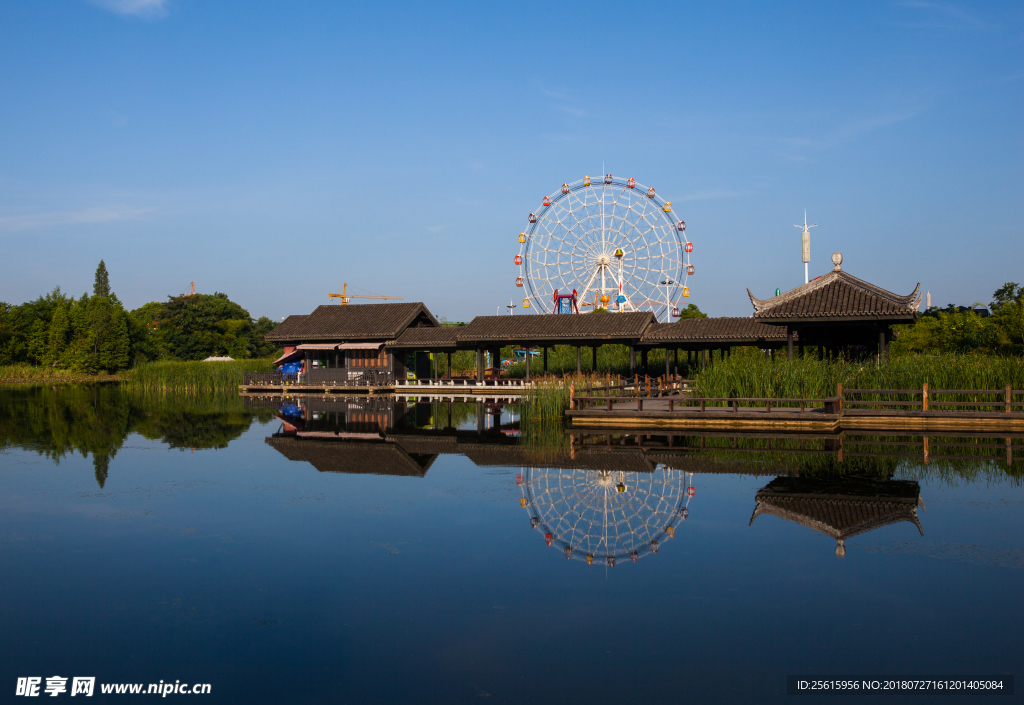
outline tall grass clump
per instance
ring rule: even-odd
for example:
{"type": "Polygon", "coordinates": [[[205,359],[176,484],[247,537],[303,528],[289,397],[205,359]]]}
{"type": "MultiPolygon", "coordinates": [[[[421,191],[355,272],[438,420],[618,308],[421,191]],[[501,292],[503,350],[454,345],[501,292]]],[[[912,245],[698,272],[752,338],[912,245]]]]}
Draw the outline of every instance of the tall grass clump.
{"type": "MultiPolygon", "coordinates": [[[[533,424],[562,423],[565,411],[570,403],[571,385],[575,378],[557,379],[548,378],[534,383],[526,392],[520,403],[521,418],[525,423],[533,424]]],[[[576,384],[581,384],[577,379],[576,384]]]]}
{"type": "MultiPolygon", "coordinates": [[[[926,382],[931,389],[952,390],[1002,390],[1007,384],[1018,390],[1024,388],[1024,362],[1021,358],[992,356],[976,354],[908,355],[882,363],[872,362],[823,361],[811,356],[792,360],[769,359],[755,350],[706,367],[697,377],[694,396],[713,398],[747,397],[758,398],[822,398],[834,396],[840,383],[846,389],[886,389],[919,390],[926,382]]],[[[862,398],[899,399],[899,395],[883,394],[862,398]]],[[[952,396],[942,398],[947,401],[960,400],[952,396]]]]}
{"type": "Polygon", "coordinates": [[[125,373],[113,374],[91,374],[44,366],[36,366],[25,364],[17,364],[8,366],[0,366],[0,384],[32,384],[36,383],[57,384],[91,382],[114,382],[124,380],[125,373]]]}
{"type": "Polygon", "coordinates": [[[273,369],[271,360],[240,360],[228,362],[207,362],[199,361],[177,362],[153,362],[139,365],[129,371],[123,384],[126,389],[133,392],[167,392],[199,394],[235,391],[242,384],[244,372],[269,372],[273,369]]]}

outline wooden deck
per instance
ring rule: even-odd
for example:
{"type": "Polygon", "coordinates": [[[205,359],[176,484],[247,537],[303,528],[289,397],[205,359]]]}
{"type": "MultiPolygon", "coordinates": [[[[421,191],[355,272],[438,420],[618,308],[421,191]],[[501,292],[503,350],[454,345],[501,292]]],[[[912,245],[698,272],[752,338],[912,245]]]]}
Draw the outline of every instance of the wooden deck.
{"type": "Polygon", "coordinates": [[[670,399],[644,399],[640,411],[636,399],[614,403],[610,412],[606,408],[570,410],[566,412],[574,428],[713,428],[829,431],[837,429],[840,423],[840,414],[825,413],[824,409],[807,409],[773,408],[769,410],[762,408],[742,407],[737,411],[723,407],[709,407],[702,411],[697,407],[676,406],[670,411],[670,399]]]}
{"type": "Polygon", "coordinates": [[[1003,390],[929,390],[926,384],[921,390],[845,390],[839,385],[836,396],[825,399],[701,399],[679,394],[667,387],[662,397],[648,389],[623,390],[621,397],[573,396],[574,408],[566,412],[573,426],[579,428],[714,428],[824,431],[844,429],[899,429],[929,431],[1024,431],[1024,403],[1014,400],[1024,396],[1024,391],[1007,388],[1003,390]],[[887,398],[863,399],[867,395],[887,395],[887,398]],[[969,396],[973,401],[950,400],[969,396]]]}

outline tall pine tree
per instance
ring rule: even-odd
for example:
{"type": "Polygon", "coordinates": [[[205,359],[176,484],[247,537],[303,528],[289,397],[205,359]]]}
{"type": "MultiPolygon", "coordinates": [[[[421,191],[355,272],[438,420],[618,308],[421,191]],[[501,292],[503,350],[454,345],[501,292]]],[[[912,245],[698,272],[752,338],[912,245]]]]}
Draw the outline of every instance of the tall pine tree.
{"type": "Polygon", "coordinates": [[[95,296],[109,296],[111,292],[108,273],[103,260],[101,260],[95,272],[94,293],[95,296]]]}

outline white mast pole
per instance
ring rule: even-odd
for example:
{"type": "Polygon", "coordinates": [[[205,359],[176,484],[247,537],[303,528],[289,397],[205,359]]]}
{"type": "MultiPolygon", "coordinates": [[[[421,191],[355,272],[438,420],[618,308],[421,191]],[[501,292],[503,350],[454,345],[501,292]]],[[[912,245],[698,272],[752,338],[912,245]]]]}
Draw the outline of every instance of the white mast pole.
{"type": "Polygon", "coordinates": [[[805,209],[804,221],[803,225],[795,225],[793,227],[802,228],[802,259],[805,269],[805,284],[809,283],[810,240],[809,228],[816,227],[817,224],[807,225],[807,214],[805,209]]]}

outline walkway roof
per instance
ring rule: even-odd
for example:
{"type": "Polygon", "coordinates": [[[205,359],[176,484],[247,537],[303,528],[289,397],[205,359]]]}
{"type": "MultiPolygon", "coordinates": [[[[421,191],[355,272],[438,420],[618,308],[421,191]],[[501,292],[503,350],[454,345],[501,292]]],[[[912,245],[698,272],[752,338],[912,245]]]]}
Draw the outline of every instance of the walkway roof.
{"type": "Polygon", "coordinates": [[[628,312],[624,313],[584,314],[555,314],[504,316],[478,316],[465,326],[458,328],[457,338],[460,344],[468,346],[474,343],[550,343],[567,344],[604,341],[620,341],[639,340],[647,328],[657,320],[651,312],[628,312]]]}
{"type": "Polygon", "coordinates": [[[724,318],[692,318],[670,323],[655,323],[646,330],[643,337],[642,344],[658,346],[675,343],[683,344],[690,343],[715,343],[745,345],[757,345],[763,343],[784,343],[787,339],[787,330],[785,326],[771,325],[759,322],[752,318],[724,318]]]}

